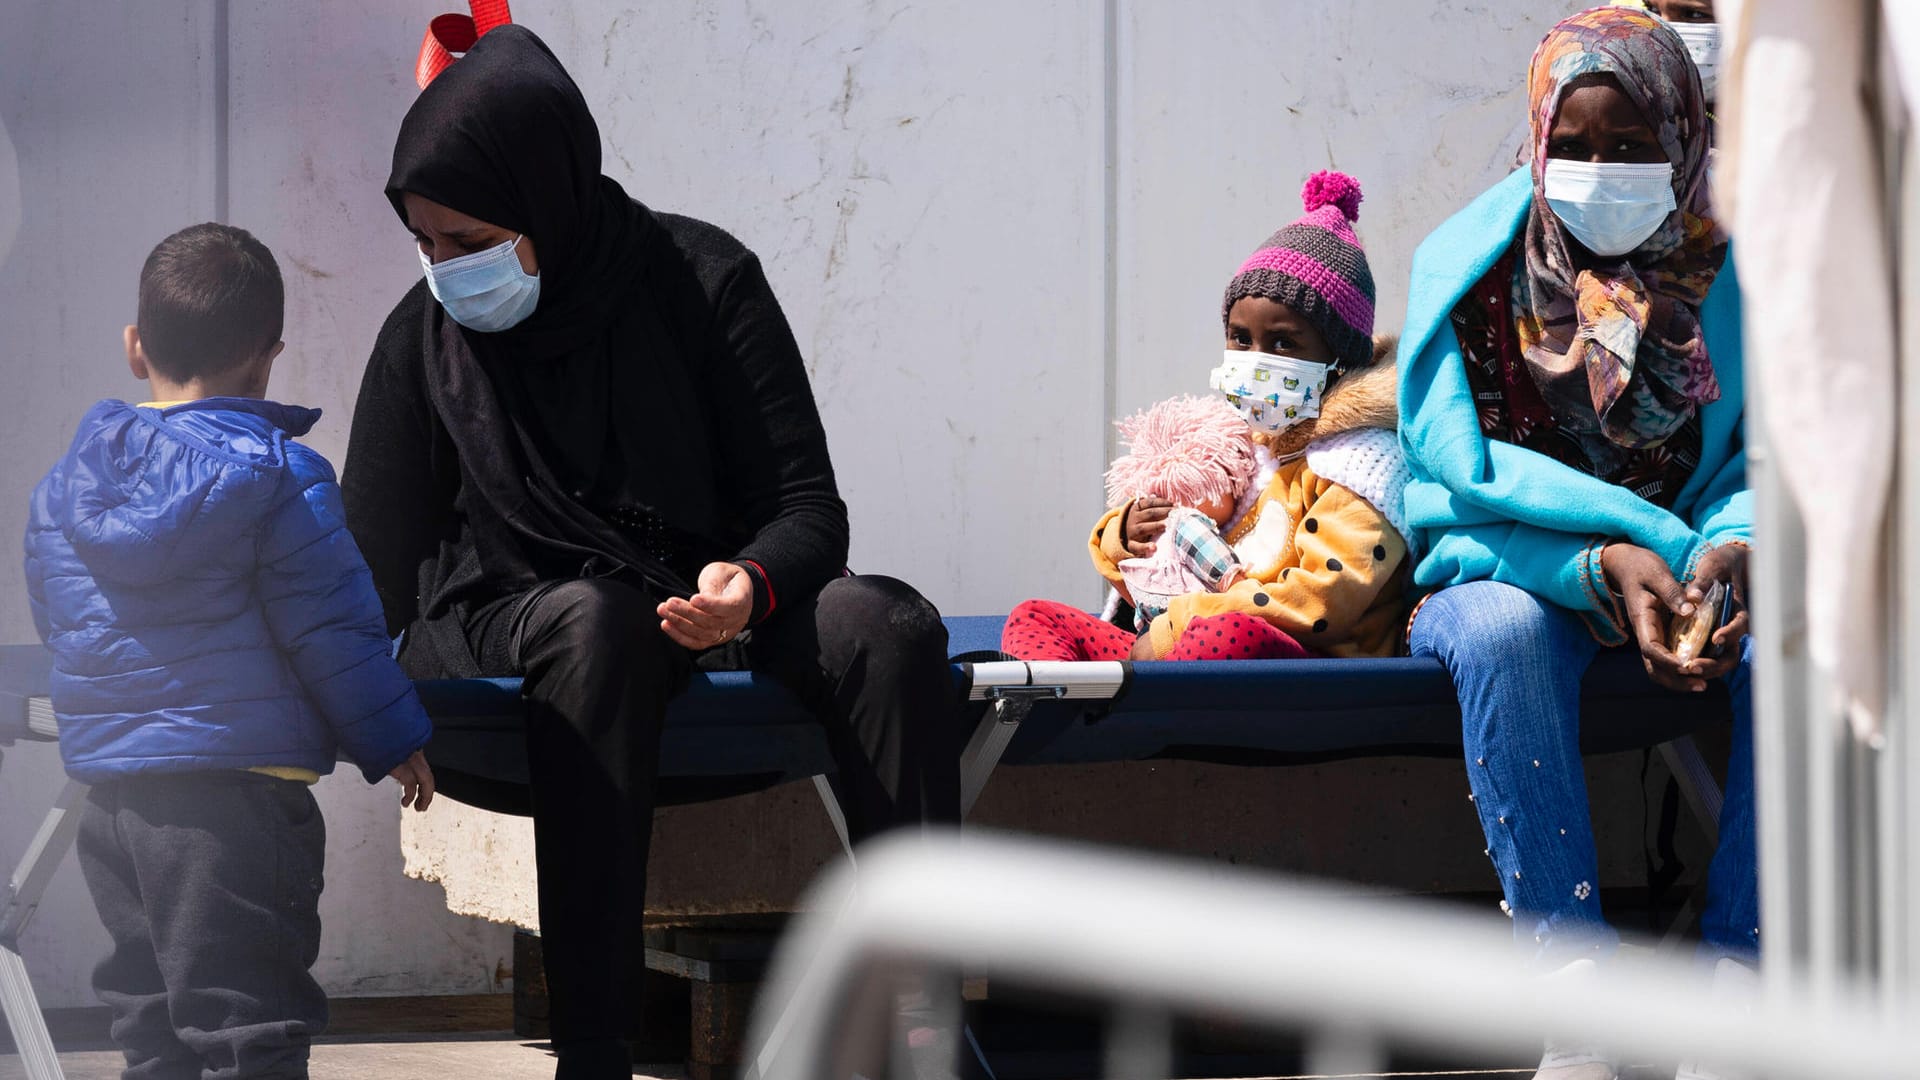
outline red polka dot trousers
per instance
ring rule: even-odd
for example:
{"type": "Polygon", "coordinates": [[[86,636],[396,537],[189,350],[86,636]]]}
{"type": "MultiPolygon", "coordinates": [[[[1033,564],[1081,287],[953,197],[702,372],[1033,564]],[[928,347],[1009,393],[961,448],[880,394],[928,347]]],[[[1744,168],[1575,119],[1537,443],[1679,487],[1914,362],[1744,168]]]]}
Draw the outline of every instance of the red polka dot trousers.
{"type": "MultiPolygon", "coordinates": [[[[1022,660],[1126,660],[1138,638],[1128,631],[1070,605],[1052,601],[1030,599],[1017,606],[1004,624],[1001,650],[1022,660]]],[[[1260,618],[1237,612],[1192,619],[1166,660],[1299,659],[1314,655],[1289,635],[1260,618]]]]}

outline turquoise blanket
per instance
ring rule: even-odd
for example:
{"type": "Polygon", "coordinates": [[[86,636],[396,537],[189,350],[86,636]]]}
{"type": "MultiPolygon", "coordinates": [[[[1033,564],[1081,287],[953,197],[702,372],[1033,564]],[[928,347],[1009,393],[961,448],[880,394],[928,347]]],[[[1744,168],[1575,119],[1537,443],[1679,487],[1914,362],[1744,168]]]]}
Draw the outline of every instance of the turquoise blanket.
{"type": "Polygon", "coordinates": [[[1541,454],[1482,436],[1450,313],[1462,296],[1506,252],[1523,226],[1532,195],[1529,170],[1523,166],[1431,233],[1415,253],[1407,314],[1399,351],[1400,438],[1414,478],[1406,489],[1406,516],[1425,554],[1415,569],[1415,583],[1428,590],[1486,578],[1506,582],[1578,612],[1603,643],[1626,641],[1600,571],[1599,550],[1608,540],[1630,541],[1660,554],[1681,578],[1690,577],[1695,560],[1711,544],[1751,535],[1752,505],[1745,467],[1740,300],[1731,260],[1721,269],[1701,311],[1701,321],[1722,394],[1719,401],[1702,409],[1702,461],[1669,510],[1541,454]]]}

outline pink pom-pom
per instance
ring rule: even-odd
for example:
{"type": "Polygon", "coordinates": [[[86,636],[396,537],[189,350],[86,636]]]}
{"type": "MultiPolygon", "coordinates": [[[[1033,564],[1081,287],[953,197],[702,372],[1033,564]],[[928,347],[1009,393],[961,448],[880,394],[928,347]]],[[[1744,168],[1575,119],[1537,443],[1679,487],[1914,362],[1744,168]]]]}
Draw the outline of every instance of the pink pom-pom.
{"type": "Polygon", "coordinates": [[[1349,175],[1336,171],[1322,170],[1309,177],[1302,189],[1302,200],[1306,211],[1311,212],[1329,205],[1336,206],[1348,222],[1356,222],[1363,197],[1359,182],[1349,175]]]}

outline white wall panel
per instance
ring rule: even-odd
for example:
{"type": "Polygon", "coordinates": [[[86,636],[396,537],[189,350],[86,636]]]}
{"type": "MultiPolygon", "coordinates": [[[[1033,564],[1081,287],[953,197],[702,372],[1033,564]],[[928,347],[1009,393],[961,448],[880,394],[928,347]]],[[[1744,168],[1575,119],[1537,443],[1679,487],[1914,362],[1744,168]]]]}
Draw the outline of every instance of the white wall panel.
{"type": "Polygon", "coordinates": [[[580,82],[602,125],[609,171],[644,203],[719,223],[760,254],[805,354],[852,517],[854,567],[909,579],[949,613],[1001,611],[1023,597],[1069,590],[1090,601],[1096,593],[1082,547],[1098,489],[1102,362],[1098,337],[1101,200],[1094,165],[1100,152],[1100,47],[1096,3],[879,4],[846,0],[801,4],[713,0],[691,5],[516,4],[516,17],[544,32],[580,82]]]}
{"type": "Polygon", "coordinates": [[[1313,170],[1333,168],[1355,175],[1366,192],[1357,227],[1378,286],[1377,328],[1397,333],[1403,319],[1412,251],[1431,229],[1510,169],[1525,135],[1524,73],[1533,48],[1557,19],[1587,4],[1572,0],[1434,5],[1380,0],[1331,5],[1244,0],[1200,6],[1171,0],[1129,0],[1120,9],[1119,347],[1116,405],[1123,414],[1177,392],[1202,392],[1222,347],[1220,304],[1225,285],[1239,265],[1270,234],[1301,214],[1300,185],[1313,170]]]}
{"type": "Polygon", "coordinates": [[[445,0],[329,0],[322,4],[243,3],[235,3],[230,18],[230,221],[257,234],[276,253],[287,285],[286,351],[276,363],[272,391],[278,398],[321,408],[326,415],[306,441],[341,466],[360,377],[385,314],[421,274],[415,247],[383,194],[399,121],[417,94],[412,67],[426,23],[435,13],[462,6],[445,0]]]}
{"type": "MultiPolygon", "coordinates": [[[[80,414],[99,397],[138,395],[144,387],[127,372],[120,334],[134,317],[138,271],[147,251],[170,230],[212,216],[214,144],[210,109],[212,28],[207,3],[66,5],[7,3],[0,41],[0,124],[17,160],[18,233],[0,265],[0,642],[34,641],[18,560],[28,493],[67,445],[80,414]]],[[[89,973],[107,943],[73,860],[59,870],[21,949],[48,1005],[90,1004],[89,973]]],[[[50,744],[23,744],[7,749],[0,770],[0,865],[10,871],[62,781],[59,756],[50,744]]]]}

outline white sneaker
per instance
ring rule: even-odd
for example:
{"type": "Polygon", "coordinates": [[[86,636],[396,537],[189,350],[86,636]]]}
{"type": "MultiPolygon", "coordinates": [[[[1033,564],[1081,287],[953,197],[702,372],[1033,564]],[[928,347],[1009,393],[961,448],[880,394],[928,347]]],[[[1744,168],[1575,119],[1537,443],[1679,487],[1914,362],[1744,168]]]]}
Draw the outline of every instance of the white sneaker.
{"type": "MultiPolygon", "coordinates": [[[[1715,964],[1709,996],[1718,1005],[1750,1014],[1759,993],[1758,975],[1755,970],[1731,958],[1722,958],[1715,964]]],[[[1708,1067],[1696,1061],[1681,1063],[1674,1080],[1737,1080],[1734,1076],[1708,1067]]]]}
{"type": "Polygon", "coordinates": [[[1567,1047],[1550,1043],[1532,1080],[1617,1080],[1616,1070],[1607,1055],[1591,1047],[1567,1047]]]}
{"type": "MultiPolygon", "coordinates": [[[[1617,1080],[1617,1073],[1609,1055],[1593,1046],[1579,1046],[1550,1040],[1532,1080],[1617,1080]]],[[[1585,957],[1573,961],[1542,978],[1541,983],[1552,986],[1586,985],[1598,977],[1598,966],[1593,958],[1585,957]]]]}

